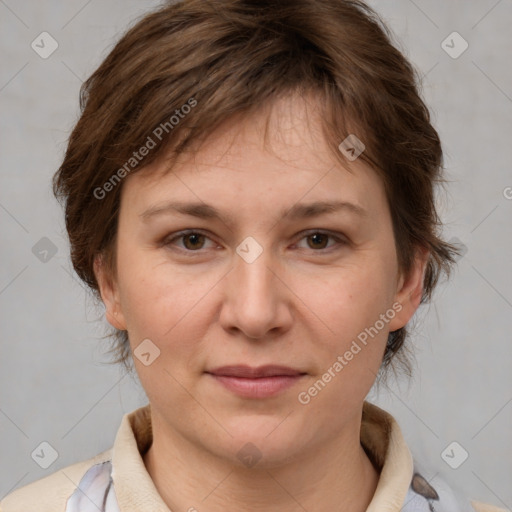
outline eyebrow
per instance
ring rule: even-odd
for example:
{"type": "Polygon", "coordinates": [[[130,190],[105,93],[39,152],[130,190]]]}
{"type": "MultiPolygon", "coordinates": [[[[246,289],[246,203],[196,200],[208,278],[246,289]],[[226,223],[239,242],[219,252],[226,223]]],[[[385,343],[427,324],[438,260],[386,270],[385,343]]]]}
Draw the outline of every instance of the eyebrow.
{"type": "MultiPolygon", "coordinates": [[[[231,215],[226,213],[222,213],[214,207],[205,203],[197,202],[175,202],[173,201],[150,207],[139,215],[145,223],[156,216],[175,213],[192,216],[204,219],[218,219],[227,225],[234,224],[235,218],[231,215]]],[[[369,214],[367,210],[356,204],[345,201],[317,201],[309,203],[297,203],[290,208],[280,212],[279,218],[287,217],[291,220],[313,218],[321,215],[344,211],[354,214],[362,218],[367,218],[369,214]]]]}

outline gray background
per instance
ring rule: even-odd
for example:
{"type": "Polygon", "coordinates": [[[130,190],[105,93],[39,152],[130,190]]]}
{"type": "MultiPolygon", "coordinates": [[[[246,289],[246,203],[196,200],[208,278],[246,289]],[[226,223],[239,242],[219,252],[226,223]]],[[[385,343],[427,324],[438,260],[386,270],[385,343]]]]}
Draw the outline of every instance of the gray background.
{"type": "MultiPolygon", "coordinates": [[[[371,392],[369,398],[396,416],[414,454],[427,464],[427,479],[446,478],[459,490],[472,498],[512,509],[512,339],[512,242],[511,229],[512,199],[512,91],[512,4],[511,0],[459,1],[371,1],[400,39],[402,49],[425,76],[423,91],[444,144],[449,185],[439,200],[447,240],[455,236],[468,247],[451,281],[439,287],[434,305],[421,307],[415,319],[416,334],[411,341],[417,351],[415,375],[410,383],[403,379],[371,392]],[[441,458],[441,452],[455,440],[469,453],[468,459],[454,470],[441,458]],[[440,43],[455,30],[469,43],[469,48],[455,60],[446,53],[440,43]]],[[[61,160],[69,132],[77,118],[79,85],[99,64],[130,21],[152,7],[156,2],[108,0],[101,1],[0,0],[2,66],[0,78],[1,168],[0,209],[2,260],[0,275],[1,351],[0,366],[0,496],[75,462],[92,456],[110,447],[123,414],[147,403],[141,386],[117,367],[107,364],[99,338],[105,330],[102,315],[71,271],[62,212],[50,192],[50,181],[61,160]],[[48,31],[60,46],[48,59],[42,59],[31,47],[31,43],[42,31],[48,31]],[[30,454],[45,440],[60,454],[47,470],[38,467],[30,454]],[[58,252],[44,263],[31,250],[42,237],[48,237],[58,252]]],[[[452,460],[461,460],[461,447],[449,452],[452,460]]]]}

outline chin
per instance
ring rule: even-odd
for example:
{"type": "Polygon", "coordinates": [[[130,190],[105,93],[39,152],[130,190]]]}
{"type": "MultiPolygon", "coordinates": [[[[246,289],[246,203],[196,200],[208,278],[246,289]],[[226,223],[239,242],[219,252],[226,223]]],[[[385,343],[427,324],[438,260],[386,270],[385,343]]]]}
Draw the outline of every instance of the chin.
{"type": "Polygon", "coordinates": [[[273,469],[284,465],[292,461],[297,454],[297,447],[282,443],[277,440],[274,440],[278,442],[271,442],[267,439],[261,437],[252,441],[245,440],[234,445],[230,457],[232,463],[241,468],[265,470],[273,469]]]}
{"type": "Polygon", "coordinates": [[[227,429],[233,437],[226,440],[229,446],[225,446],[224,456],[228,451],[235,464],[247,467],[269,468],[283,465],[292,459],[300,449],[301,443],[296,429],[290,429],[291,425],[284,425],[283,418],[270,416],[255,422],[254,416],[250,416],[245,419],[225,424],[227,429]]]}

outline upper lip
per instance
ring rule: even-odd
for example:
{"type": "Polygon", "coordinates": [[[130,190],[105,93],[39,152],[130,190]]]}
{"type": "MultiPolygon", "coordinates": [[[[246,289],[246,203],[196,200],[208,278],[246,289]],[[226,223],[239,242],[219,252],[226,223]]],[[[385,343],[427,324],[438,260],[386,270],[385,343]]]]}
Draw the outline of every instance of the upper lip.
{"type": "Polygon", "coordinates": [[[251,367],[247,365],[230,365],[216,368],[206,372],[218,376],[225,376],[249,378],[256,378],[276,376],[294,376],[301,375],[305,373],[293,368],[279,365],[267,365],[256,367],[251,367]]]}

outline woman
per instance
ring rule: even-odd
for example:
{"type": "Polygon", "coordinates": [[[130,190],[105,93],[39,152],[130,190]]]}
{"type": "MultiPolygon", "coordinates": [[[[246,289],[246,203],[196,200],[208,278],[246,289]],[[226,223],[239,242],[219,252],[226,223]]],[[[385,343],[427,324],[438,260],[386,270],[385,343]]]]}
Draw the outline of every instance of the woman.
{"type": "Polygon", "coordinates": [[[441,179],[442,149],[418,90],[412,67],[394,45],[377,15],[362,2],[333,0],[270,3],[229,0],[215,3],[185,0],[147,15],[126,34],[83,87],[82,114],[71,135],[65,157],[54,179],[55,194],[63,199],[74,269],[104,303],[107,321],[115,328],[117,359],[129,366],[131,357],[150,404],[123,417],[113,448],[15,491],[1,501],[1,511],[182,511],[335,510],[368,511],[496,511],[500,509],[461,497],[444,482],[432,486],[418,468],[392,416],[364,400],[377,377],[397,361],[405,364],[406,326],[421,302],[428,300],[442,272],[448,273],[457,250],[439,238],[433,186],[441,179]]]}

